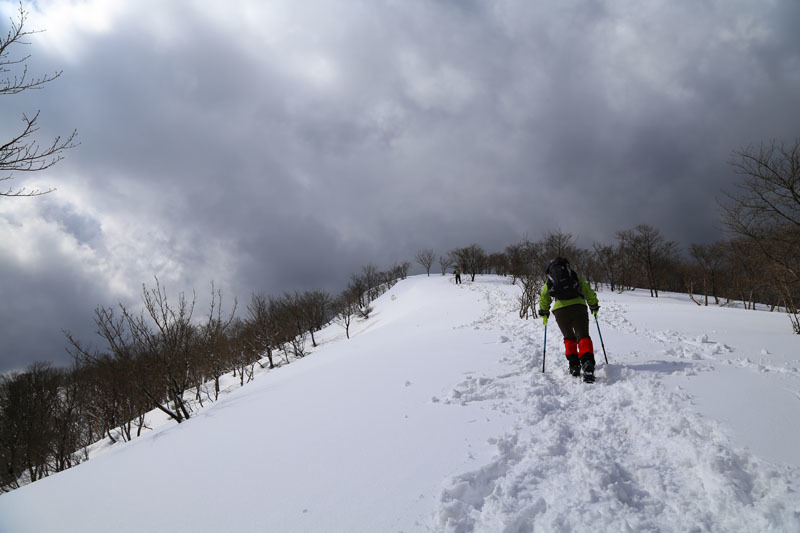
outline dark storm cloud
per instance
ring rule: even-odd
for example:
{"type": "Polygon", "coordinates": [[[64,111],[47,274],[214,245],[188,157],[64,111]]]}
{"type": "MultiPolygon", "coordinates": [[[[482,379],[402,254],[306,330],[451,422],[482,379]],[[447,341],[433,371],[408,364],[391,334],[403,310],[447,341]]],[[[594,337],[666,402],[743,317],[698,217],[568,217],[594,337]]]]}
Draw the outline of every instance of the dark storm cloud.
{"type": "MultiPolygon", "coordinates": [[[[64,76],[43,90],[6,99],[0,113],[3,139],[16,129],[21,113],[41,109],[43,139],[79,128],[81,146],[36,183],[60,188],[44,200],[0,202],[3,353],[0,372],[32,359],[64,360],[57,332],[64,327],[83,337],[92,337],[91,312],[97,304],[136,303],[141,286],[157,276],[173,293],[194,288],[202,297],[211,281],[242,302],[255,290],[272,294],[311,287],[339,290],[366,262],[386,267],[430,246],[440,252],[475,242],[496,251],[524,236],[536,238],[555,228],[575,234],[583,245],[613,240],[615,232],[646,221],[684,244],[719,238],[714,197],[734,179],[726,163],[732,149],[761,140],[797,137],[800,85],[799,9],[795,2],[722,1],[653,3],[627,2],[422,2],[235,2],[229,6],[176,2],[76,2],[53,0],[31,5],[31,22],[49,31],[33,38],[31,69],[42,72],[64,69],[64,76]]],[[[0,1],[4,13],[12,14],[15,2],[0,1]]]]}

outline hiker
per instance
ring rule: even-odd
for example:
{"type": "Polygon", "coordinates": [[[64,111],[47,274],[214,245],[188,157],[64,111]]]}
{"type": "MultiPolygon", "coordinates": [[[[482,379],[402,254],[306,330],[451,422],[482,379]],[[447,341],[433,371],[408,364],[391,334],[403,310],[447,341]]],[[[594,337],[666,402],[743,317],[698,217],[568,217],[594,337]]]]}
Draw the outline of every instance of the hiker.
{"type": "Polygon", "coordinates": [[[461,271],[460,267],[455,267],[454,271],[455,279],[455,283],[457,284],[461,284],[461,271]]]}
{"type": "Polygon", "coordinates": [[[547,280],[540,294],[538,313],[546,326],[550,313],[551,302],[554,298],[553,313],[564,338],[566,357],[569,364],[569,371],[572,376],[579,376],[583,372],[584,381],[593,382],[595,364],[593,344],[589,334],[589,322],[587,306],[596,319],[599,308],[597,296],[586,281],[571,268],[567,259],[559,257],[547,264],[546,272],[547,280]]]}

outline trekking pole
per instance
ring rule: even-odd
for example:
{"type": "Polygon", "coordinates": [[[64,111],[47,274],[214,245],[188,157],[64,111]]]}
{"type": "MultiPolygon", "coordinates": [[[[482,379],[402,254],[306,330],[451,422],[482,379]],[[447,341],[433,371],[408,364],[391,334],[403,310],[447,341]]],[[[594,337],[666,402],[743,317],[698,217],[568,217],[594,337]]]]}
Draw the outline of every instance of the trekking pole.
{"type": "Polygon", "coordinates": [[[545,371],[546,351],[546,340],[547,326],[547,322],[545,322],[544,325],[545,326],[544,333],[544,344],[543,355],[542,370],[543,374],[545,371]]]}
{"type": "Polygon", "coordinates": [[[596,315],[595,314],[595,319],[597,327],[599,337],[601,341],[601,346],[603,350],[606,365],[607,363],[608,365],[608,361],[601,332],[600,333],[599,322],[596,315]]]}

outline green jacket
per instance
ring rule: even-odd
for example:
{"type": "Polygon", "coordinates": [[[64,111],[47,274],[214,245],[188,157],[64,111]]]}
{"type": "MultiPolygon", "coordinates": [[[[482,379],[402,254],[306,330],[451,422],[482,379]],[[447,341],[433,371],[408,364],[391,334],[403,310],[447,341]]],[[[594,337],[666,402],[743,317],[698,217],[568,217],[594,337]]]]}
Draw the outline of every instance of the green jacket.
{"type": "MultiPolygon", "coordinates": [[[[580,290],[584,296],[567,300],[560,300],[556,299],[553,308],[554,311],[564,307],[580,304],[583,305],[596,305],[598,301],[596,293],[591,288],[587,282],[578,274],[580,290]]],[[[550,295],[548,286],[546,282],[540,293],[539,306],[541,310],[549,311],[553,297],[550,295]]]]}

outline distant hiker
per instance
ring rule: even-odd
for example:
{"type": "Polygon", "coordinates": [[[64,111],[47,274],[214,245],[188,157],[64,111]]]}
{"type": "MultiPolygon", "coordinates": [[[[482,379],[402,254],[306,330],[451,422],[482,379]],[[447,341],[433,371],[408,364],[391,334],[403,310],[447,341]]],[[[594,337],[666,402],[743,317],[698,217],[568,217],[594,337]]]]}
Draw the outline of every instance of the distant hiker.
{"type": "Polygon", "coordinates": [[[564,338],[565,349],[571,375],[580,376],[582,370],[584,381],[593,382],[595,365],[593,344],[589,334],[589,322],[586,304],[596,318],[599,308],[597,296],[586,281],[573,270],[566,259],[560,257],[550,261],[546,269],[547,280],[541,292],[539,302],[539,313],[546,326],[550,312],[551,300],[556,299],[552,310],[564,338]]]}
{"type": "Polygon", "coordinates": [[[455,279],[455,283],[457,284],[461,284],[461,271],[460,267],[456,267],[454,270],[455,279]]]}

